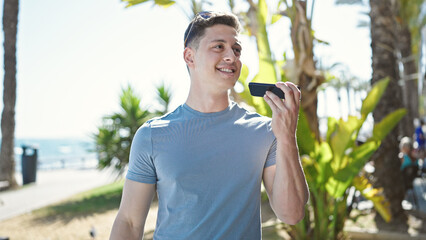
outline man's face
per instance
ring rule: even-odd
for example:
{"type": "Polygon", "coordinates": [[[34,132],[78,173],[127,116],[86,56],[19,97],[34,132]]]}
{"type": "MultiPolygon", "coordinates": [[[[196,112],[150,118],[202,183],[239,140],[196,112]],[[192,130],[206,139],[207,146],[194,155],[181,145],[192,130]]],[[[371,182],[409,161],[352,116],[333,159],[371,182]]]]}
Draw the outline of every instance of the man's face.
{"type": "Polygon", "coordinates": [[[242,49],[238,38],[238,34],[234,28],[226,25],[219,24],[205,29],[205,33],[198,45],[198,49],[195,49],[194,60],[194,64],[191,68],[192,78],[197,81],[204,85],[202,86],[216,88],[211,90],[223,91],[232,88],[235,84],[239,77],[242,65],[240,59],[241,51],[242,49]]]}

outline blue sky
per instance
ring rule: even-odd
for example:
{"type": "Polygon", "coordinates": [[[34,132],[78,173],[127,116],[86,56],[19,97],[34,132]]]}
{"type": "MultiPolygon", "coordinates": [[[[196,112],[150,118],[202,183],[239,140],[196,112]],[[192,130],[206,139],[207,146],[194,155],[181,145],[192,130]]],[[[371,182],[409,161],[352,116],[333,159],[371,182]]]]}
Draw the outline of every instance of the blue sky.
{"type": "MultiPolygon", "coordinates": [[[[21,1],[19,16],[17,52],[18,59],[16,121],[16,134],[17,138],[30,137],[44,138],[75,137],[86,137],[95,131],[103,116],[118,110],[118,97],[122,87],[131,84],[142,97],[143,106],[154,106],[155,86],[164,81],[173,91],[172,109],[184,102],[189,88],[189,79],[182,57],[183,33],[189,21],[181,8],[174,6],[167,9],[152,7],[150,3],[126,9],[119,0],[39,0],[37,1],[21,1]]],[[[332,0],[316,1],[313,21],[313,25],[317,38],[330,42],[329,46],[316,46],[316,56],[327,66],[340,61],[348,66],[349,72],[367,82],[371,75],[371,57],[369,29],[356,27],[360,19],[369,19],[360,13],[369,9],[365,7],[355,6],[335,6],[332,0]]],[[[268,29],[273,52],[279,57],[283,52],[291,49],[288,21],[284,18],[268,29]]],[[[252,39],[246,36],[243,39],[243,52],[242,61],[248,65],[252,75],[256,74],[257,64],[256,47],[252,39]]],[[[225,5],[213,5],[210,10],[228,10],[225,5]]],[[[0,97],[4,94],[0,85],[0,97]]],[[[4,69],[0,69],[1,77],[4,69]]],[[[240,5],[241,10],[246,6],[240,5]]],[[[3,33],[0,38],[3,42],[3,33]]],[[[3,57],[3,48],[0,53],[3,57]]]]}

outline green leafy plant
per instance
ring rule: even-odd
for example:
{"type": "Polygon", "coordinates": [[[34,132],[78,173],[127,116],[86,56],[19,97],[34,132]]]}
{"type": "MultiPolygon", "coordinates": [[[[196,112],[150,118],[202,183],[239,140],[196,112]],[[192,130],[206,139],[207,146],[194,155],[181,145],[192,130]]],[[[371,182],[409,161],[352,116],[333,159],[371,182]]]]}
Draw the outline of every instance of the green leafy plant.
{"type": "Polygon", "coordinates": [[[389,79],[383,79],[374,85],[363,102],[360,117],[349,116],[347,120],[328,118],[328,129],[325,141],[317,142],[309,132],[308,124],[302,112],[299,122],[297,135],[304,168],[311,194],[310,200],[312,208],[307,208],[307,214],[304,220],[295,226],[291,227],[291,233],[295,239],[338,239],[343,229],[344,223],[349,213],[346,206],[346,201],[349,187],[354,186],[368,199],[372,200],[375,208],[387,222],[391,220],[389,205],[379,189],[374,189],[365,177],[359,174],[370,157],[377,149],[386,135],[391,131],[406,113],[406,109],[399,109],[389,114],[380,122],[374,125],[372,136],[361,145],[356,142],[360,130],[368,115],[373,111],[388,85],[389,79]],[[316,227],[311,228],[312,224],[316,227]]]}
{"type": "MultiPolygon", "coordinates": [[[[374,189],[366,178],[359,174],[370,157],[377,149],[386,135],[391,131],[405,114],[406,109],[400,109],[391,113],[380,122],[375,124],[371,137],[362,144],[357,144],[357,138],[360,130],[367,117],[374,109],[386,89],[389,79],[384,79],[374,85],[363,102],[360,117],[349,116],[347,120],[331,118],[328,119],[328,128],[325,139],[320,142],[316,140],[314,135],[310,130],[307,120],[302,110],[300,112],[297,134],[298,143],[304,169],[310,192],[310,201],[306,209],[305,218],[295,226],[288,226],[289,234],[295,239],[339,239],[343,232],[344,223],[350,213],[346,203],[349,188],[353,186],[365,197],[373,202],[375,209],[388,222],[391,218],[389,204],[382,194],[380,189],[374,189]]],[[[251,96],[245,91],[240,96],[248,103],[252,103],[251,96]]],[[[251,105],[258,110],[258,105],[251,105]]]]}
{"type": "Polygon", "coordinates": [[[98,165],[101,169],[112,166],[118,171],[119,175],[123,173],[124,167],[128,164],[131,144],[134,136],[139,127],[149,119],[156,116],[162,115],[167,111],[171,97],[170,91],[163,84],[157,87],[157,99],[163,107],[161,111],[150,111],[141,107],[141,98],[136,94],[131,86],[122,89],[120,100],[121,111],[105,116],[102,124],[98,129],[97,133],[93,134],[93,139],[95,140],[96,150],[98,155],[99,165],[98,165]]]}

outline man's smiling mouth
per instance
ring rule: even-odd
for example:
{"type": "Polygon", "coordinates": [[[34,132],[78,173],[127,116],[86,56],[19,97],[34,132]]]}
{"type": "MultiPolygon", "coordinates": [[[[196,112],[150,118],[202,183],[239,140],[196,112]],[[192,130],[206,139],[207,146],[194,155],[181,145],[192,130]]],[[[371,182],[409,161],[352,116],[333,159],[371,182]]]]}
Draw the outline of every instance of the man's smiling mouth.
{"type": "Polygon", "coordinates": [[[236,70],[224,68],[218,68],[219,71],[230,73],[234,73],[235,71],[236,70]]]}

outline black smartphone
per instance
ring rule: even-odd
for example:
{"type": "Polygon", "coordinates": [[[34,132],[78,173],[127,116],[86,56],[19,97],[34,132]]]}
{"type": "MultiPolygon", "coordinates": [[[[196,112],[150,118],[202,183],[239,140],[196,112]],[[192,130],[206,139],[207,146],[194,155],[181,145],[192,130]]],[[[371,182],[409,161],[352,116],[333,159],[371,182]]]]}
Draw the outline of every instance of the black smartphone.
{"type": "Polygon", "coordinates": [[[283,99],[285,99],[284,92],[279,88],[274,85],[276,84],[258,83],[250,82],[249,85],[250,94],[253,96],[263,97],[265,95],[266,91],[270,91],[272,92],[280,98],[283,99]]]}

